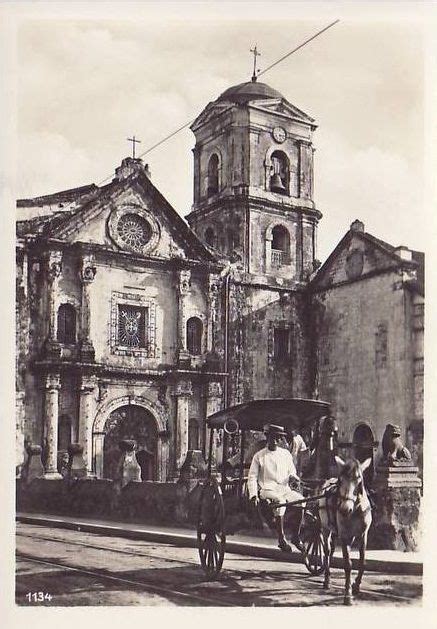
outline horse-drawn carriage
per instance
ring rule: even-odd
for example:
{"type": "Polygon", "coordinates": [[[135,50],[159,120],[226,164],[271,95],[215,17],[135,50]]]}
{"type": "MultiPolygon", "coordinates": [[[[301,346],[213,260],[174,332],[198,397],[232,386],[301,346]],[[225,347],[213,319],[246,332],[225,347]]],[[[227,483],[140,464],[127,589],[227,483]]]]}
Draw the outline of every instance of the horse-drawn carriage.
{"type": "MultiPolygon", "coordinates": [[[[286,506],[288,510],[299,506],[303,512],[299,522],[297,546],[302,554],[304,564],[312,575],[325,574],[325,587],[329,587],[329,565],[335,542],[327,518],[328,494],[341,507],[340,486],[337,481],[336,443],[337,425],[330,413],[330,404],[319,400],[295,399],[270,399],[256,400],[227,408],[208,417],[206,422],[209,432],[208,475],[201,492],[197,527],[198,547],[201,566],[210,579],[214,577],[222,570],[226,547],[226,535],[231,532],[228,523],[237,514],[254,514],[254,508],[250,503],[247,488],[247,452],[250,439],[254,432],[262,433],[267,423],[283,426],[287,432],[311,433],[311,455],[310,464],[304,472],[300,489],[304,495],[304,499],[273,506],[286,506]],[[221,440],[221,463],[217,462],[214,446],[218,433],[221,440]],[[229,454],[233,454],[232,459],[238,458],[237,465],[231,469],[229,454]],[[237,454],[230,452],[231,443],[237,454]]],[[[345,559],[346,583],[345,603],[350,603],[350,562],[348,554],[353,537],[347,544],[347,556],[342,539],[343,552],[345,559]]],[[[356,485],[360,483],[363,490],[361,470],[358,463],[358,474],[352,483],[347,479],[346,493],[352,490],[357,497],[356,485]]],[[[355,590],[359,589],[362,573],[361,568],[355,590]]],[[[351,506],[346,503],[350,498],[344,497],[346,510],[351,506]]]]}
{"type": "MultiPolygon", "coordinates": [[[[330,414],[330,407],[328,403],[316,400],[294,399],[275,399],[271,400],[257,400],[235,406],[211,415],[207,420],[207,425],[210,430],[208,465],[208,478],[203,488],[200,502],[198,526],[198,535],[199,553],[202,567],[209,576],[221,571],[225,552],[227,525],[227,519],[237,512],[251,513],[251,508],[248,502],[246,468],[247,461],[246,456],[249,435],[254,432],[262,432],[267,423],[278,424],[284,427],[287,431],[296,430],[303,432],[313,431],[322,417],[330,414]],[[213,468],[214,431],[221,431],[222,443],[221,474],[214,473],[213,468]],[[239,464],[232,471],[228,462],[229,445],[231,440],[238,443],[239,464]]],[[[320,574],[324,568],[323,546],[317,505],[311,500],[305,500],[302,522],[299,532],[299,539],[305,565],[311,574],[320,574]]],[[[304,478],[303,488],[309,497],[322,479],[304,478]]],[[[287,508],[292,508],[296,503],[288,503],[287,508]]]]}

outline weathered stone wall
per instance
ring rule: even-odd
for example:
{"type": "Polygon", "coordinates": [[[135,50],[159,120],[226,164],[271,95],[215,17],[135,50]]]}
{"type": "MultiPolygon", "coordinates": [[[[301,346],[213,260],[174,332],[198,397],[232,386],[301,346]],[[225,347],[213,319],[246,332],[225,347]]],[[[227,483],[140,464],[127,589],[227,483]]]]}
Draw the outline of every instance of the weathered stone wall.
{"type": "Polygon", "coordinates": [[[305,323],[306,317],[304,294],[291,291],[284,291],[238,283],[231,288],[230,301],[230,339],[229,352],[230,396],[231,403],[237,403],[251,399],[275,397],[311,397],[310,351],[305,323]],[[289,359],[282,361],[276,360],[274,354],[273,333],[274,327],[282,327],[289,330],[290,340],[290,352],[289,359]]]}
{"type": "Polygon", "coordinates": [[[16,512],[57,514],[62,515],[92,517],[118,520],[172,525],[179,524],[196,523],[197,507],[200,495],[200,486],[196,483],[160,483],[144,481],[132,481],[122,488],[110,480],[81,479],[72,481],[35,479],[27,485],[18,480],[16,492],[16,512]]]}
{"type": "Polygon", "coordinates": [[[317,368],[318,389],[320,398],[331,401],[340,426],[340,440],[352,440],[354,429],[363,421],[370,426],[376,439],[381,440],[387,422],[399,425],[405,442],[407,428],[414,415],[413,369],[411,325],[409,314],[411,296],[409,292],[399,287],[399,277],[393,271],[358,281],[341,285],[315,295],[313,311],[319,314],[318,331],[317,368]]]}

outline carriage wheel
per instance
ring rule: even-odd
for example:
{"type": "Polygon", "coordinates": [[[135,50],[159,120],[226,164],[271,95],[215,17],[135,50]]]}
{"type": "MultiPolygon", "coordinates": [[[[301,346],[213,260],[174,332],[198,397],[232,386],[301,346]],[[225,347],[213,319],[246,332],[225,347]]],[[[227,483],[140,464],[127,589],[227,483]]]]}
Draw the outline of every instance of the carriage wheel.
{"type": "Polygon", "coordinates": [[[304,563],[311,575],[318,576],[324,572],[326,559],[320,520],[318,510],[314,508],[306,508],[304,514],[303,523],[299,535],[300,541],[302,545],[302,551],[304,563]]]}
{"type": "Polygon", "coordinates": [[[224,531],[224,525],[225,515],[223,499],[221,490],[216,480],[212,478],[208,480],[203,489],[200,499],[197,532],[199,554],[201,565],[204,570],[209,577],[213,577],[219,573],[222,567],[224,558],[226,538],[224,531]]]}

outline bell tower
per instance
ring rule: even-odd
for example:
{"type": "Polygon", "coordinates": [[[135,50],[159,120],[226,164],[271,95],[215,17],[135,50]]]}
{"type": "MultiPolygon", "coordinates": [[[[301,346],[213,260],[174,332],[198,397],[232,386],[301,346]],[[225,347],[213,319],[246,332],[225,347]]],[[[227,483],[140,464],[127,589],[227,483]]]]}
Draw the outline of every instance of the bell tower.
{"type": "Polygon", "coordinates": [[[187,218],[190,225],[201,239],[224,256],[234,261],[248,275],[279,278],[288,284],[303,283],[312,271],[315,254],[317,224],[321,216],[313,201],[313,158],[312,135],[316,127],[314,120],[289,102],[277,91],[265,84],[257,81],[254,73],[251,81],[229,88],[213,102],[209,103],[191,126],[196,142],[194,149],[194,200],[191,212],[187,218]]]}

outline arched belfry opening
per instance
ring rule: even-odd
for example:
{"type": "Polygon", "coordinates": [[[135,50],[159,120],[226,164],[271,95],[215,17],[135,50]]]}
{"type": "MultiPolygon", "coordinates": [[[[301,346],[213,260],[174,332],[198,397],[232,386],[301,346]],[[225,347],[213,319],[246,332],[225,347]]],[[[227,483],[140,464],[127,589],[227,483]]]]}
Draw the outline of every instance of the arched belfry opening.
{"type": "Polygon", "coordinates": [[[289,264],[290,254],[290,234],[286,227],[282,225],[276,225],[272,231],[272,238],[271,253],[272,257],[271,262],[273,267],[277,268],[285,264],[289,264]]]}
{"type": "Polygon", "coordinates": [[[219,189],[219,159],[216,153],[213,153],[209,159],[208,164],[208,171],[207,194],[208,197],[218,193],[219,189]]]}
{"type": "Polygon", "coordinates": [[[288,159],[285,153],[281,151],[274,151],[271,156],[271,167],[270,186],[270,190],[282,194],[289,194],[289,164],[288,159]]]}
{"type": "Polygon", "coordinates": [[[105,424],[103,448],[103,478],[114,479],[121,452],[119,444],[122,439],[133,439],[136,443],[136,457],[141,469],[141,480],[157,480],[157,433],[155,420],[153,416],[147,409],[133,404],[129,404],[118,408],[111,412],[105,424]]]}

